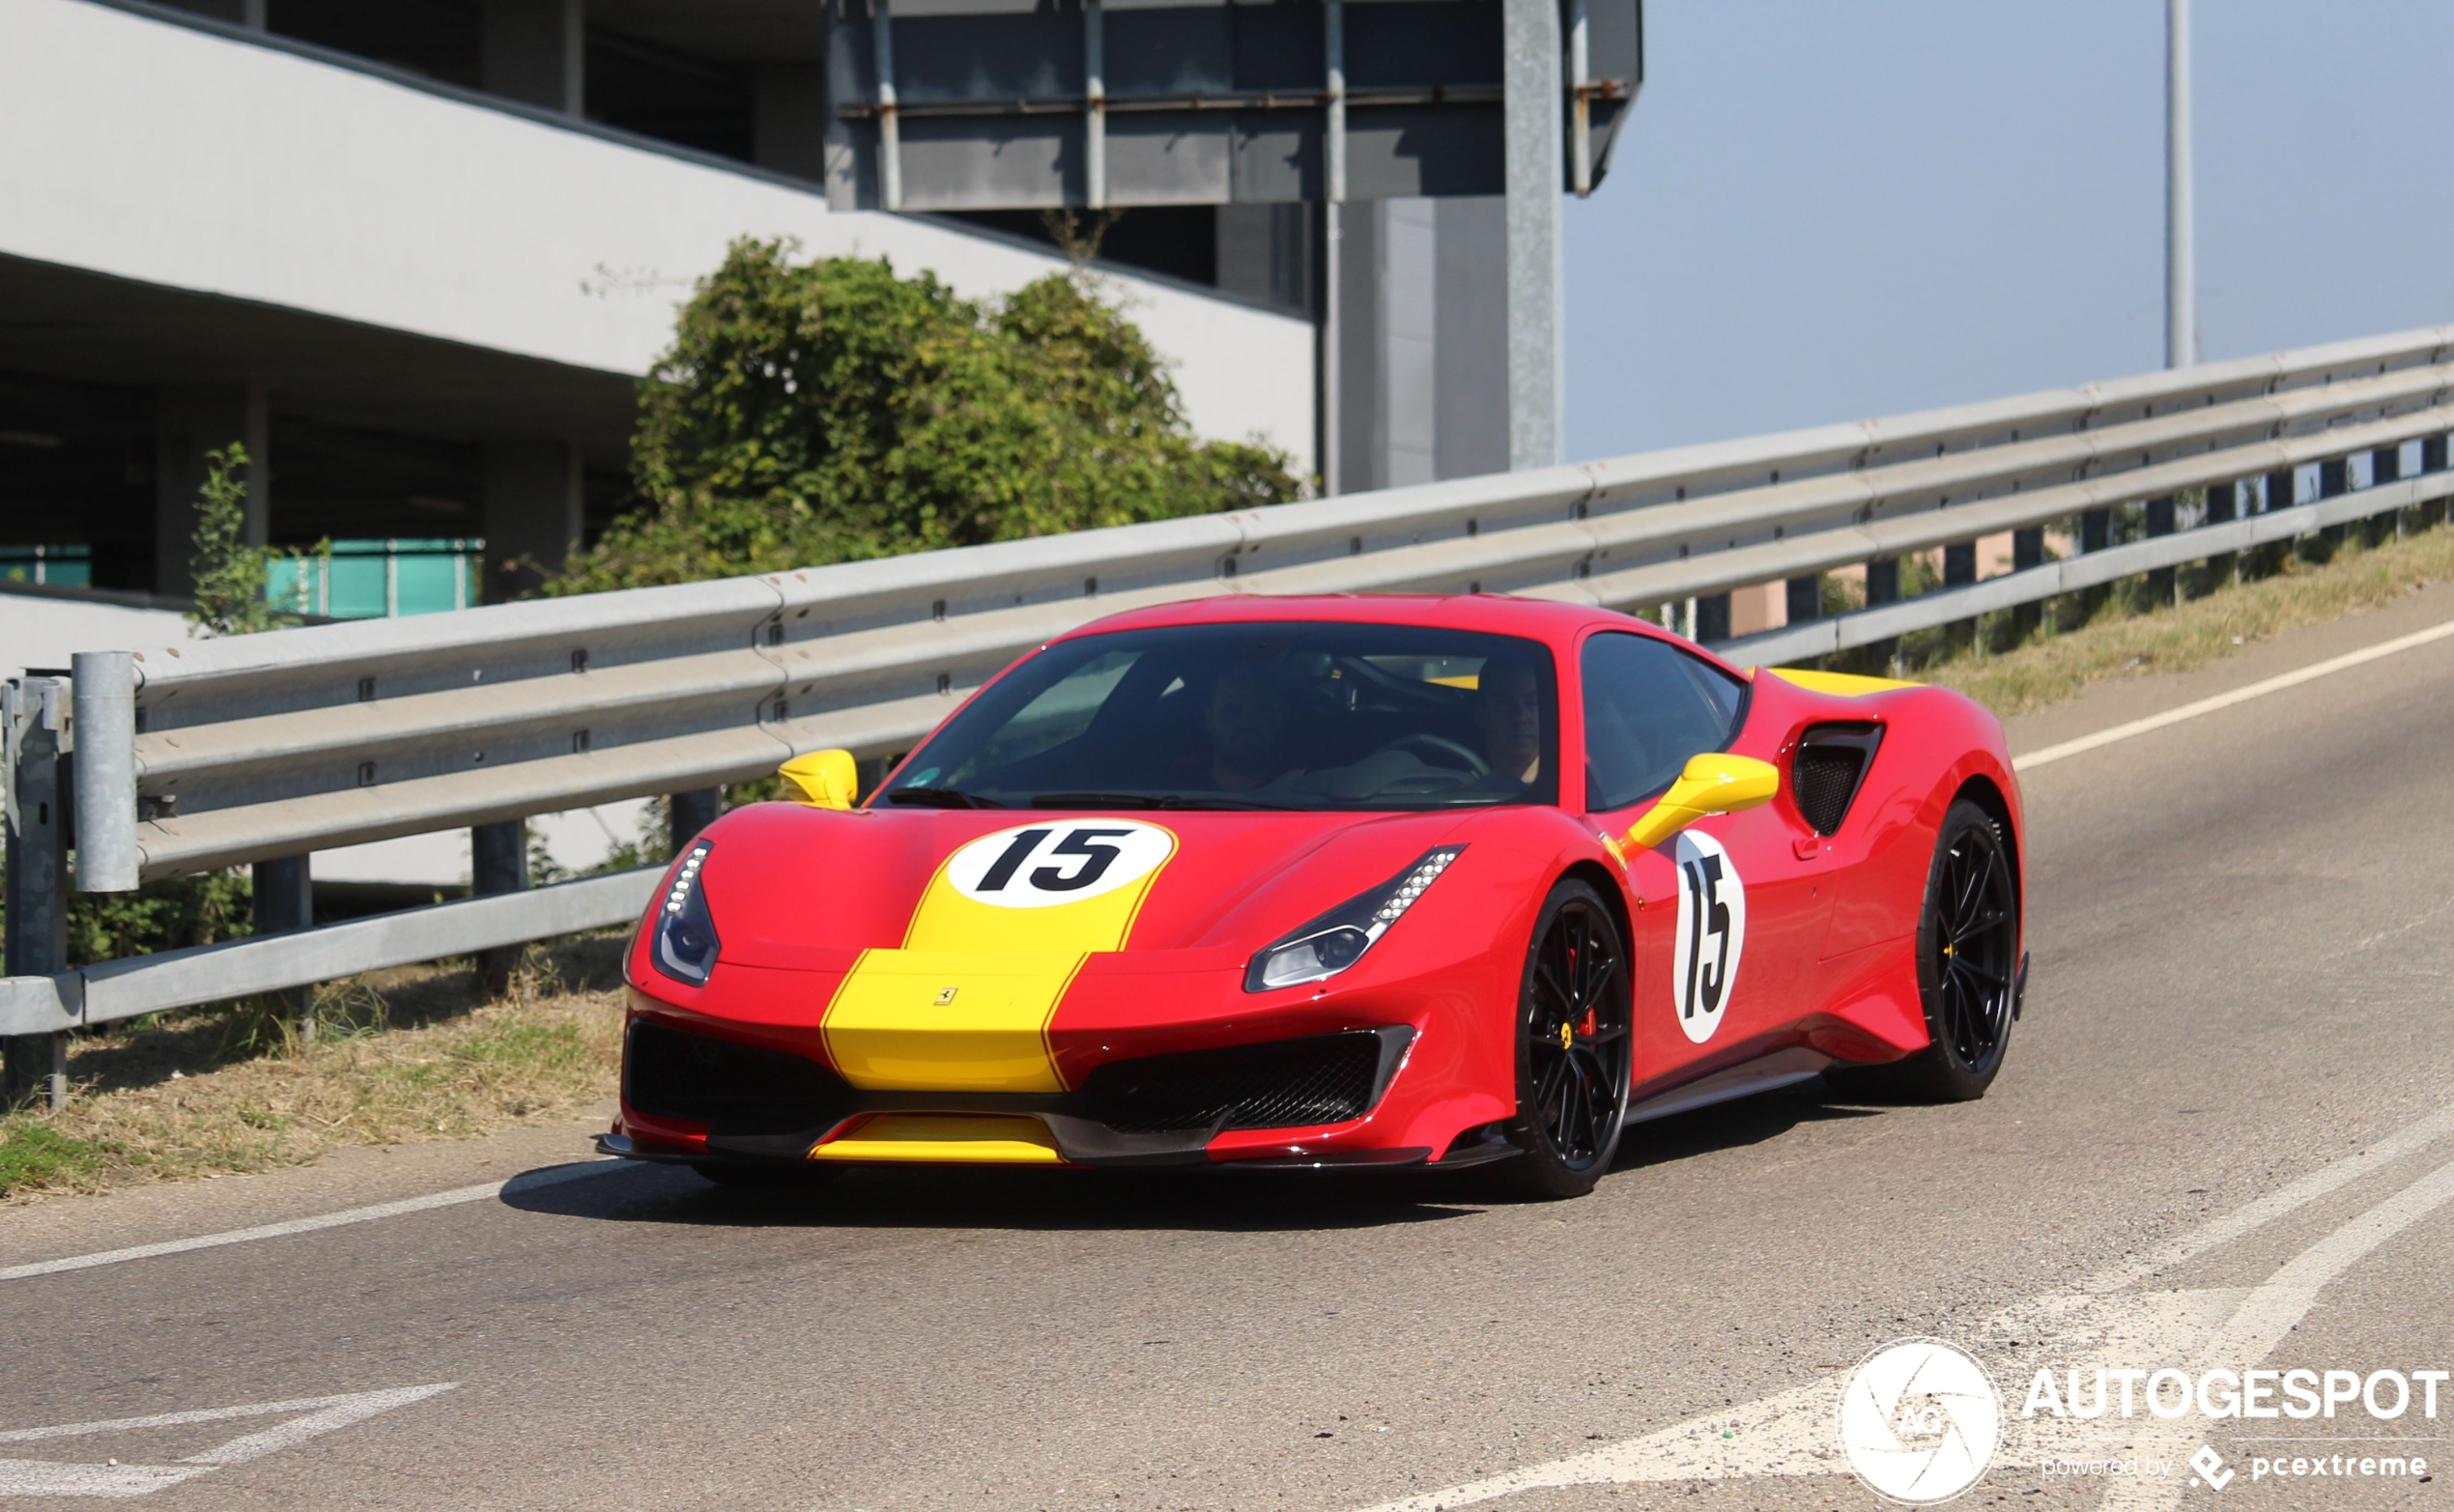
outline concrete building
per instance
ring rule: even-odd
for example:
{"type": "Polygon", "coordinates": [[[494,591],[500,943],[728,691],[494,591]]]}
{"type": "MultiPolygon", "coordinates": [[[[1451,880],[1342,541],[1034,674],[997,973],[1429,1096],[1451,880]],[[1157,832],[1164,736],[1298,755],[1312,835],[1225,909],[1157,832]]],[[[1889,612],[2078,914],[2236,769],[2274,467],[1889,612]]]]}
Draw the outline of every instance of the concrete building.
{"type": "MultiPolygon", "coordinates": [[[[0,0],[0,574],[101,589],[181,592],[203,452],[237,440],[255,457],[249,533],[276,545],[331,538],[425,557],[484,547],[478,597],[512,595],[623,507],[633,383],[669,340],[674,307],[736,236],[794,237],[809,254],[886,254],[902,270],[929,269],[968,297],[995,297],[1066,263],[1053,248],[984,224],[830,208],[824,186],[823,3],[799,0],[203,0],[182,7],[116,0],[0,0]]],[[[1303,311],[1219,274],[1212,226],[1207,279],[1109,266],[1110,286],[1173,366],[1191,422],[1206,437],[1268,440],[1310,471],[1315,454],[1314,326],[1303,311]]]]}

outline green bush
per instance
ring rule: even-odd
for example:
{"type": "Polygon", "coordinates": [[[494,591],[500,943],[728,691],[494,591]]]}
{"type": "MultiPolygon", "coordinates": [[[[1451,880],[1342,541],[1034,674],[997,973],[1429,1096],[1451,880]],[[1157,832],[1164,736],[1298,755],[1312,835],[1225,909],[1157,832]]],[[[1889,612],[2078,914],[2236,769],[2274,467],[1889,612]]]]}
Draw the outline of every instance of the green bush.
{"type": "Polygon", "coordinates": [[[786,242],[740,241],[684,308],[672,346],[642,384],[632,471],[642,507],[616,522],[594,549],[573,556],[546,592],[570,593],[771,571],[1286,501],[1300,491],[1285,455],[1263,446],[1194,440],[1172,384],[1139,330],[1101,300],[1088,272],[1048,275],[992,306],[962,300],[929,274],[900,278],[884,259],[835,258],[795,265],[786,242]]]}

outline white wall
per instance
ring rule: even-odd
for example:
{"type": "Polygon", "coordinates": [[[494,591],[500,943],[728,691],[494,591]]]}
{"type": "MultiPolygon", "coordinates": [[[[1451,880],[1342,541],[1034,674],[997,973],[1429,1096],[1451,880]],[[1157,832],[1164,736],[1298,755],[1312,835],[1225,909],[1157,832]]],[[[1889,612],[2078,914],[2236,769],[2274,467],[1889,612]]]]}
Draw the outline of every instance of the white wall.
{"type": "MultiPolygon", "coordinates": [[[[175,287],[226,295],[600,370],[640,374],[669,340],[675,306],[736,236],[795,236],[811,254],[888,255],[902,270],[929,269],[966,297],[995,297],[1063,265],[1061,259],[899,216],[828,213],[822,195],[612,142],[262,46],[73,0],[0,0],[0,252],[175,287]]],[[[1194,429],[1211,439],[1265,439],[1313,467],[1313,335],[1309,324],[1147,280],[1117,278],[1115,292],[1172,365],[1194,429]]]]}

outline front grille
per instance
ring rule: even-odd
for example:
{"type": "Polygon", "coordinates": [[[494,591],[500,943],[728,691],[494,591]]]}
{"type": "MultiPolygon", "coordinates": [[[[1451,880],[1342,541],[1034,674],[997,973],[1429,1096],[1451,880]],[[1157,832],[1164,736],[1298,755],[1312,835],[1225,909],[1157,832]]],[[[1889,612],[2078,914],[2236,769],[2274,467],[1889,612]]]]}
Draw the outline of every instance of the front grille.
{"type": "Polygon", "coordinates": [[[1881,734],[1881,727],[1870,725],[1830,725],[1812,727],[1803,736],[1792,762],[1793,790],[1799,813],[1820,835],[1836,835],[1845,819],[1881,734]]]}
{"type": "Polygon", "coordinates": [[[708,1125],[712,1135],[790,1134],[831,1126],[852,1110],[852,1091],[832,1070],[804,1057],[677,1030],[650,1020],[637,1018],[629,1026],[624,1062],[624,1102],[646,1116],[708,1125]]]}
{"type": "Polygon", "coordinates": [[[1109,1063],[1095,1069],[1080,1090],[1086,1114],[1121,1133],[1152,1133],[1219,1127],[1235,1129],[1313,1126],[1352,1121],[1369,1112],[1380,1083],[1384,1037],[1361,1031],[1109,1063]]]}

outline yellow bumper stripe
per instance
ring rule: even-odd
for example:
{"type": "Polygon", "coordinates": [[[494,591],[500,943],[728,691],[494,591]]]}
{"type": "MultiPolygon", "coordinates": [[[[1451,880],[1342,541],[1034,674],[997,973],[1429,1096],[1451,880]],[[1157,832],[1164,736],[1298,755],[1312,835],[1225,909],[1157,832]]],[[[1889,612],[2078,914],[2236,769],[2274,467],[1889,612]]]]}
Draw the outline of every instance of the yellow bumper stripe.
{"type": "Polygon", "coordinates": [[[1062,1157],[1044,1124],[1028,1116],[884,1114],[871,1118],[849,1134],[817,1147],[811,1155],[813,1160],[887,1162],[1061,1163],[1062,1157]]]}

